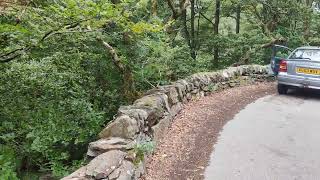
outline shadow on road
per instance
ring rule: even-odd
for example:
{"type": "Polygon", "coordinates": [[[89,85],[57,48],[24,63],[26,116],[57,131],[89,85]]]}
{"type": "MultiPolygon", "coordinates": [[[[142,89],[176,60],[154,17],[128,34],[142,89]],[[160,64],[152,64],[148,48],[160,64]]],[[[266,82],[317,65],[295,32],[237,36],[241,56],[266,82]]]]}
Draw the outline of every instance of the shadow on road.
{"type": "Polygon", "coordinates": [[[310,99],[319,100],[320,102],[320,90],[308,89],[290,89],[288,93],[289,96],[298,97],[296,98],[310,99]]]}

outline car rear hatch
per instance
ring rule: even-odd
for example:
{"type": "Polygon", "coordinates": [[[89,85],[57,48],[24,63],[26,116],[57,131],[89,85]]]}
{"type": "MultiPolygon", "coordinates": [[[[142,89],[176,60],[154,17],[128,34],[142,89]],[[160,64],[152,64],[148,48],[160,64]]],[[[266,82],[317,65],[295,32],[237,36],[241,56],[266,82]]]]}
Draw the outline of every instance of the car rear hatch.
{"type": "Polygon", "coordinates": [[[302,76],[305,77],[311,77],[315,78],[316,77],[320,78],[320,63],[319,61],[315,61],[308,59],[291,59],[287,61],[287,71],[288,75],[302,76]]]}

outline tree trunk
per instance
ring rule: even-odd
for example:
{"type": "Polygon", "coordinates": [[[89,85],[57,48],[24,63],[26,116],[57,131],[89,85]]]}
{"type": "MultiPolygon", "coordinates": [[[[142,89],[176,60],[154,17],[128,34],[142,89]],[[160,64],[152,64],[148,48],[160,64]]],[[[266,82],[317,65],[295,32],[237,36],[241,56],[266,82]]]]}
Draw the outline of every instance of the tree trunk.
{"type": "Polygon", "coordinates": [[[307,16],[305,16],[304,21],[304,37],[308,42],[308,40],[310,36],[310,31],[311,15],[312,12],[311,11],[313,0],[306,0],[307,11],[311,12],[307,16]]]}
{"type": "MultiPolygon", "coordinates": [[[[215,21],[214,32],[214,33],[216,37],[219,33],[220,14],[221,2],[220,0],[216,0],[215,16],[214,23],[215,21]]],[[[219,49],[217,44],[215,44],[214,49],[213,68],[214,67],[218,67],[219,63],[219,49]]]]}
{"type": "Polygon", "coordinates": [[[215,34],[219,34],[219,28],[220,18],[220,14],[221,2],[220,0],[216,0],[215,16],[214,17],[215,19],[214,20],[215,24],[214,22],[215,26],[214,27],[214,32],[215,34]]]}
{"type": "Polygon", "coordinates": [[[237,5],[236,14],[236,34],[239,34],[240,32],[240,25],[241,11],[241,5],[239,4],[237,5]]]}
{"type": "Polygon", "coordinates": [[[99,38],[98,39],[101,43],[102,41],[102,43],[110,55],[112,60],[112,62],[114,65],[118,70],[121,73],[123,85],[122,87],[123,89],[122,90],[125,97],[128,102],[131,102],[136,99],[136,98],[138,94],[136,91],[134,84],[134,80],[132,71],[130,67],[122,62],[120,58],[117,54],[116,50],[108,43],[99,38]]]}
{"type": "Polygon", "coordinates": [[[185,10],[183,10],[181,16],[183,24],[183,31],[184,37],[189,47],[191,54],[191,58],[192,56],[192,46],[191,41],[190,34],[188,30],[187,19],[187,11],[185,10]]]}
{"type": "Polygon", "coordinates": [[[197,29],[197,35],[196,46],[197,44],[196,48],[199,49],[200,47],[199,35],[200,33],[200,23],[201,15],[201,11],[199,7],[199,6],[201,2],[202,1],[198,0],[196,1],[198,12],[199,10],[198,14],[197,29]]]}
{"type": "Polygon", "coordinates": [[[191,4],[191,31],[191,38],[190,42],[191,46],[190,48],[191,52],[191,57],[194,59],[196,59],[196,55],[195,48],[196,47],[195,40],[195,0],[190,0],[191,4]]]}
{"type": "Polygon", "coordinates": [[[157,16],[157,8],[158,4],[157,0],[152,0],[152,6],[151,13],[152,11],[152,16],[157,16]]]}

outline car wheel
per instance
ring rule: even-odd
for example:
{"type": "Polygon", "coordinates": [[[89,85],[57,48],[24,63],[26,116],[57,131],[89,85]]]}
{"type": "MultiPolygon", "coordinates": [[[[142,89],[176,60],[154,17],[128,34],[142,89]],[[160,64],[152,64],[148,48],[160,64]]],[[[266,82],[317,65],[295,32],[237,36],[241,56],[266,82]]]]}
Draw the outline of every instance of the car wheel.
{"type": "Polygon", "coordinates": [[[280,94],[287,94],[288,90],[288,87],[287,86],[282,84],[278,84],[278,88],[277,86],[278,92],[280,94]]]}

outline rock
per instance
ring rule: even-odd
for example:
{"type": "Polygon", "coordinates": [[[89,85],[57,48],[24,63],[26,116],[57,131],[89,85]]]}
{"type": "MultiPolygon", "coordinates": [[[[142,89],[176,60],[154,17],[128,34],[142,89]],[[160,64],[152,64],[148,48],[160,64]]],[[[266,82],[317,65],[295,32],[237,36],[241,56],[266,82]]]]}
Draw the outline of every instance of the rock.
{"type": "Polygon", "coordinates": [[[138,107],[148,107],[152,108],[161,109],[167,111],[170,109],[168,103],[168,96],[166,94],[162,93],[156,93],[158,94],[153,94],[145,96],[139,99],[134,102],[134,105],[138,107]]]}
{"type": "Polygon", "coordinates": [[[194,88],[199,88],[200,87],[200,83],[198,79],[196,80],[197,79],[193,80],[194,88]]]}
{"type": "Polygon", "coordinates": [[[191,90],[190,87],[191,89],[191,87],[187,81],[183,79],[181,79],[175,82],[177,83],[174,84],[179,84],[183,86],[183,89],[184,93],[185,93],[191,90]]]}
{"type": "Polygon", "coordinates": [[[182,84],[179,83],[175,83],[174,85],[177,91],[179,96],[177,97],[179,97],[179,101],[184,103],[188,100],[185,98],[186,92],[187,94],[186,90],[186,86],[182,84]]]}
{"type": "Polygon", "coordinates": [[[212,83],[210,84],[216,83],[220,80],[218,79],[219,77],[219,73],[217,72],[213,72],[209,74],[210,81],[209,79],[210,82],[209,84],[212,83]]]}
{"type": "Polygon", "coordinates": [[[198,100],[202,97],[201,96],[200,92],[199,92],[195,94],[192,94],[192,100],[198,100]]]}
{"type": "MultiPolygon", "coordinates": [[[[170,114],[173,118],[175,116],[182,110],[183,106],[182,103],[177,103],[177,104],[171,107],[170,114]]],[[[190,95],[190,100],[191,98],[191,93],[190,95]]]]}
{"type": "Polygon", "coordinates": [[[102,139],[108,138],[111,137],[120,137],[126,139],[134,139],[135,135],[139,132],[138,122],[135,119],[131,118],[127,115],[123,115],[123,116],[118,117],[112,122],[104,129],[99,133],[99,137],[102,139]]]}
{"type": "Polygon", "coordinates": [[[240,65],[239,68],[238,66],[236,71],[238,76],[241,76],[243,73],[243,69],[240,65]]]}
{"type": "Polygon", "coordinates": [[[115,170],[120,166],[126,155],[126,153],[118,150],[113,150],[102,154],[93,159],[87,166],[86,171],[86,175],[92,177],[93,177],[96,179],[101,179],[106,178],[115,170]]]}
{"type": "Polygon", "coordinates": [[[141,161],[137,166],[135,172],[135,174],[134,179],[138,179],[139,178],[145,173],[146,169],[145,161],[141,161]]]}
{"type": "Polygon", "coordinates": [[[61,179],[62,180],[89,180],[93,178],[90,178],[86,177],[86,171],[87,167],[85,166],[84,166],[80,168],[71,174],[61,179]]]}
{"type": "Polygon", "coordinates": [[[108,151],[115,150],[117,150],[124,151],[128,149],[128,144],[133,141],[131,141],[124,139],[116,137],[112,137],[112,138],[105,139],[101,139],[97,141],[93,142],[90,143],[88,149],[87,155],[91,157],[95,157],[99,155],[108,151]]]}
{"type": "Polygon", "coordinates": [[[208,92],[209,91],[209,87],[213,86],[210,84],[209,85],[202,88],[202,89],[204,92],[208,92]]]}
{"type": "Polygon", "coordinates": [[[231,77],[230,73],[228,72],[230,71],[224,70],[221,72],[222,78],[223,76],[224,81],[227,80],[229,80],[231,77]]]}
{"type": "Polygon", "coordinates": [[[191,90],[195,88],[193,84],[189,82],[188,81],[187,92],[187,93],[191,91],[191,90]]]}
{"type": "Polygon", "coordinates": [[[130,105],[132,106],[121,106],[118,111],[118,116],[124,115],[128,115],[128,116],[137,120],[138,124],[138,125],[141,131],[144,128],[145,122],[149,115],[147,110],[143,108],[134,106],[130,105]]]}
{"type": "Polygon", "coordinates": [[[191,91],[191,94],[195,94],[199,93],[200,90],[199,89],[195,89],[191,91]]]}
{"type": "Polygon", "coordinates": [[[113,172],[109,175],[108,180],[132,180],[134,176],[134,170],[135,168],[133,163],[129,161],[124,160],[119,168],[118,168],[113,172]]]}
{"type": "Polygon", "coordinates": [[[168,102],[170,107],[175,104],[179,102],[179,95],[175,87],[176,86],[170,85],[166,86],[163,86],[163,90],[164,89],[166,94],[168,97],[168,102]]]}
{"type": "Polygon", "coordinates": [[[237,68],[235,67],[229,67],[227,70],[228,73],[231,78],[238,76],[239,76],[237,72],[237,68]]]}
{"type": "Polygon", "coordinates": [[[191,93],[187,93],[186,96],[186,97],[189,102],[192,98],[192,97],[191,93]]]}
{"type": "Polygon", "coordinates": [[[179,96],[177,91],[174,85],[166,85],[164,86],[160,86],[156,88],[158,89],[154,89],[147,91],[146,95],[150,95],[162,93],[162,94],[166,94],[168,97],[168,103],[170,108],[172,105],[177,103],[178,101],[179,103],[179,96]]]}
{"type": "Polygon", "coordinates": [[[202,89],[207,86],[208,86],[208,85],[211,81],[209,76],[208,73],[198,73],[198,77],[200,84],[200,89],[202,89]]]}
{"type": "Polygon", "coordinates": [[[158,143],[167,129],[169,128],[171,124],[172,118],[173,117],[170,116],[166,117],[161,120],[160,120],[158,124],[152,127],[153,136],[153,140],[158,143]]]}
{"type": "Polygon", "coordinates": [[[157,121],[169,113],[170,109],[168,102],[168,97],[166,94],[161,93],[157,94],[154,94],[142,97],[134,102],[134,106],[141,107],[139,108],[144,108],[148,114],[148,116],[145,122],[145,125],[147,125],[150,127],[151,127],[158,122],[157,121]]]}
{"type": "Polygon", "coordinates": [[[235,87],[236,85],[236,83],[234,82],[230,82],[229,85],[231,87],[235,87]]]}
{"type": "Polygon", "coordinates": [[[250,69],[249,66],[245,65],[240,67],[242,68],[242,74],[240,75],[248,75],[250,73],[250,69]]]}

